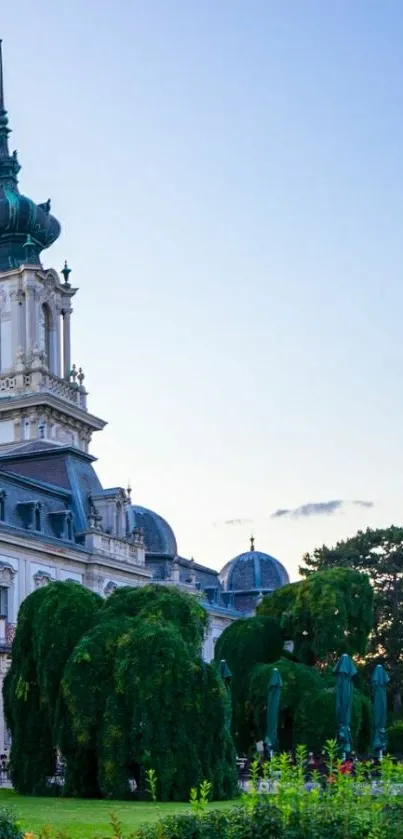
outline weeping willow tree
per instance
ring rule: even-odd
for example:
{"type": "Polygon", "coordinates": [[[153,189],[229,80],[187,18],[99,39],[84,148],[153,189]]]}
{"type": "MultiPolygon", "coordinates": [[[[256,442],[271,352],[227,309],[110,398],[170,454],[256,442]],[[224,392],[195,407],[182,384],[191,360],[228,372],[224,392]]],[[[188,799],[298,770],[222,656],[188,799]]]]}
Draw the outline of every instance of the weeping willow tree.
{"type": "Polygon", "coordinates": [[[10,759],[11,774],[14,786],[19,792],[39,794],[46,789],[48,777],[53,775],[63,699],[61,693],[61,680],[65,664],[82,634],[92,626],[102,605],[103,599],[73,582],[57,582],[47,587],[36,590],[21,604],[12,653],[12,663],[5,680],[3,692],[6,722],[12,735],[10,759]]]}
{"type": "MultiPolygon", "coordinates": [[[[221,635],[216,644],[216,660],[226,659],[232,672],[233,734],[238,750],[244,753],[252,751],[264,734],[269,680],[274,664],[281,671],[283,684],[280,725],[280,745],[289,750],[300,742],[316,748],[335,733],[334,706],[334,680],[329,674],[336,659],[345,652],[351,655],[364,654],[373,619],[373,591],[367,575],[346,569],[334,569],[313,574],[305,580],[282,587],[264,598],[255,617],[234,622],[221,635]],[[283,649],[285,639],[294,641],[293,655],[287,654],[283,649]]],[[[369,735],[369,703],[365,696],[356,689],[353,712],[353,733],[357,746],[368,745],[369,735]]]]}
{"type": "Polygon", "coordinates": [[[13,657],[11,666],[4,680],[3,693],[5,720],[12,735],[12,742],[10,756],[10,768],[14,786],[18,792],[24,793],[41,794],[46,786],[46,777],[52,773],[54,764],[52,730],[48,715],[41,703],[33,646],[32,629],[34,617],[46,596],[46,589],[39,589],[24,601],[20,608],[17,630],[13,644],[13,657]]]}
{"type": "Polygon", "coordinates": [[[60,582],[30,596],[21,608],[13,650],[13,663],[4,691],[9,725],[13,738],[12,777],[18,791],[41,793],[46,789],[46,779],[52,772],[55,749],[59,748],[67,763],[65,793],[78,796],[101,795],[117,798],[130,797],[133,778],[140,793],[144,790],[145,771],[151,767],[157,773],[160,797],[164,800],[188,800],[190,788],[204,779],[211,781],[214,798],[232,797],[236,789],[235,754],[229,727],[230,710],[228,694],[215,665],[206,665],[201,658],[201,649],[208,616],[196,599],[173,588],[152,585],[137,589],[119,588],[106,602],[82,588],[60,582]],[[29,770],[26,778],[19,766],[29,758],[23,738],[27,702],[33,715],[28,746],[34,750],[44,741],[36,759],[35,772],[29,770]],[[23,691],[29,675],[34,689],[23,691]],[[38,720],[47,722],[42,732],[38,730],[38,720]],[[70,626],[69,609],[74,624],[70,626]]]}
{"type": "Polygon", "coordinates": [[[217,641],[215,649],[215,659],[217,663],[222,659],[226,660],[232,673],[231,687],[233,712],[232,721],[232,733],[239,753],[246,753],[255,740],[253,716],[248,694],[251,673],[255,664],[273,662],[278,660],[282,653],[284,640],[279,621],[271,617],[262,616],[237,620],[226,628],[217,641]]]}
{"type": "Polygon", "coordinates": [[[373,591],[368,575],[350,569],[336,568],[311,574],[307,579],[285,586],[266,596],[258,607],[258,614],[269,616],[280,621],[285,637],[294,641],[294,651],[297,658],[308,665],[327,662],[332,663],[343,653],[352,655],[365,653],[369,634],[373,625],[373,610],[374,598],[373,591]]]}

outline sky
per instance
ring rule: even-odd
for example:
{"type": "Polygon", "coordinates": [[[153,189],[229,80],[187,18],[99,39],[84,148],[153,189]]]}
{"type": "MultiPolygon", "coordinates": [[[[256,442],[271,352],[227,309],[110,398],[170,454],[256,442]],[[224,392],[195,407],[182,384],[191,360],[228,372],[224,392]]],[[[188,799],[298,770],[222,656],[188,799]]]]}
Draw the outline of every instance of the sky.
{"type": "Polygon", "coordinates": [[[65,258],[73,270],[70,281],[79,287],[73,313],[73,360],[84,367],[91,411],[109,422],[94,438],[92,448],[104,486],[133,486],[133,501],[156,510],[172,524],[180,554],[217,568],[246,548],[252,530],[258,547],[281,560],[295,580],[303,552],[354,534],[358,528],[403,524],[403,280],[403,5],[400,0],[71,0],[67,3],[20,0],[1,9],[6,101],[12,130],[11,145],[19,151],[21,191],[40,202],[52,197],[52,211],[64,226],[60,239],[43,257],[43,265],[60,269],[65,258]]]}

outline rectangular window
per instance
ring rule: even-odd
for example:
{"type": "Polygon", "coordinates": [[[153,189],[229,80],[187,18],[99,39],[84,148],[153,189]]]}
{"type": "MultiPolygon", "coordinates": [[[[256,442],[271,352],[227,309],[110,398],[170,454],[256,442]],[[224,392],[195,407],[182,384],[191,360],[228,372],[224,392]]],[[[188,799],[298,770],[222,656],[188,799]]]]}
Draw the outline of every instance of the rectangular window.
{"type": "Polygon", "coordinates": [[[8,587],[2,586],[0,588],[0,618],[8,619],[8,603],[9,591],[8,587]]]}

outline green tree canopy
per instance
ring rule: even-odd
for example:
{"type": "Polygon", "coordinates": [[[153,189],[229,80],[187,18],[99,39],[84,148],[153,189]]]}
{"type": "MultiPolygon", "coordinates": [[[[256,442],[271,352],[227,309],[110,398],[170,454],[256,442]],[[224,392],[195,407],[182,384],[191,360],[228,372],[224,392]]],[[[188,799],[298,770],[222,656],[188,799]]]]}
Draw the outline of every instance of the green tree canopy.
{"type": "Polygon", "coordinates": [[[247,706],[250,674],[255,664],[273,662],[281,656],[284,642],[283,635],[279,621],[267,616],[261,615],[236,621],[226,628],[217,641],[215,649],[215,661],[226,660],[232,673],[232,680],[231,684],[233,713],[232,720],[232,730],[235,742],[240,752],[247,752],[251,745],[254,735],[250,717],[247,706]]]}
{"type": "Polygon", "coordinates": [[[356,536],[338,543],[332,548],[323,546],[304,556],[300,571],[308,579],[313,572],[339,568],[344,569],[353,569],[363,575],[368,575],[375,595],[373,626],[369,640],[366,660],[371,670],[377,663],[381,663],[388,669],[391,679],[390,689],[396,711],[402,710],[403,659],[403,528],[392,526],[385,529],[369,529],[358,532],[356,536]]]}
{"type": "Polygon", "coordinates": [[[185,593],[172,586],[147,585],[147,586],[135,588],[125,587],[118,588],[105,602],[102,619],[105,620],[122,615],[126,617],[139,617],[149,622],[162,621],[170,621],[181,630],[182,636],[187,645],[192,648],[195,654],[199,655],[208,623],[208,614],[195,597],[190,597],[185,593]]]}
{"type": "Polygon", "coordinates": [[[56,583],[30,595],[21,606],[13,649],[12,665],[4,690],[7,719],[13,739],[11,762],[12,779],[17,790],[27,793],[47,791],[47,777],[53,774],[55,751],[59,748],[67,762],[65,795],[100,795],[121,798],[130,796],[130,782],[134,777],[140,790],[144,790],[144,772],[152,767],[157,773],[160,797],[164,799],[188,800],[190,788],[204,779],[211,781],[214,798],[232,797],[236,789],[235,752],[229,728],[230,706],[227,690],[215,666],[206,664],[201,660],[201,647],[208,617],[195,598],[174,588],[152,585],[137,589],[120,588],[106,602],[76,584],[56,583]],[[34,754],[34,770],[29,766],[34,754]]]}
{"type": "Polygon", "coordinates": [[[3,694],[6,720],[12,735],[10,762],[14,786],[22,793],[42,793],[46,787],[48,777],[52,775],[54,770],[56,731],[56,720],[60,710],[60,683],[64,665],[83,631],[91,627],[102,604],[101,597],[74,583],[56,583],[37,590],[24,600],[20,608],[11,665],[4,683],[3,694]]]}
{"type": "Polygon", "coordinates": [[[270,616],[279,621],[285,637],[293,641],[295,655],[300,661],[309,665],[336,659],[343,653],[351,655],[364,654],[373,622],[373,593],[369,579],[366,575],[344,568],[336,568],[311,575],[304,580],[284,586],[265,598],[258,608],[258,616],[270,616]]]}

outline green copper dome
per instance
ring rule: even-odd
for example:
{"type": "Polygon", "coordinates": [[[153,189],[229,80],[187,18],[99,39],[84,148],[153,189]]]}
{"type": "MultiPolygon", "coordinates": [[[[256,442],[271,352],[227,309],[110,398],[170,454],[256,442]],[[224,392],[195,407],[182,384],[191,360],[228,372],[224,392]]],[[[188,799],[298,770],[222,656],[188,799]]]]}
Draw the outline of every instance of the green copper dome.
{"type": "Polygon", "coordinates": [[[39,204],[20,194],[18,187],[18,174],[20,167],[15,150],[10,156],[8,141],[10,131],[4,102],[2,48],[0,39],[0,271],[5,271],[27,263],[40,266],[40,253],[54,242],[60,234],[60,223],[50,214],[50,199],[45,203],[39,204]]]}

